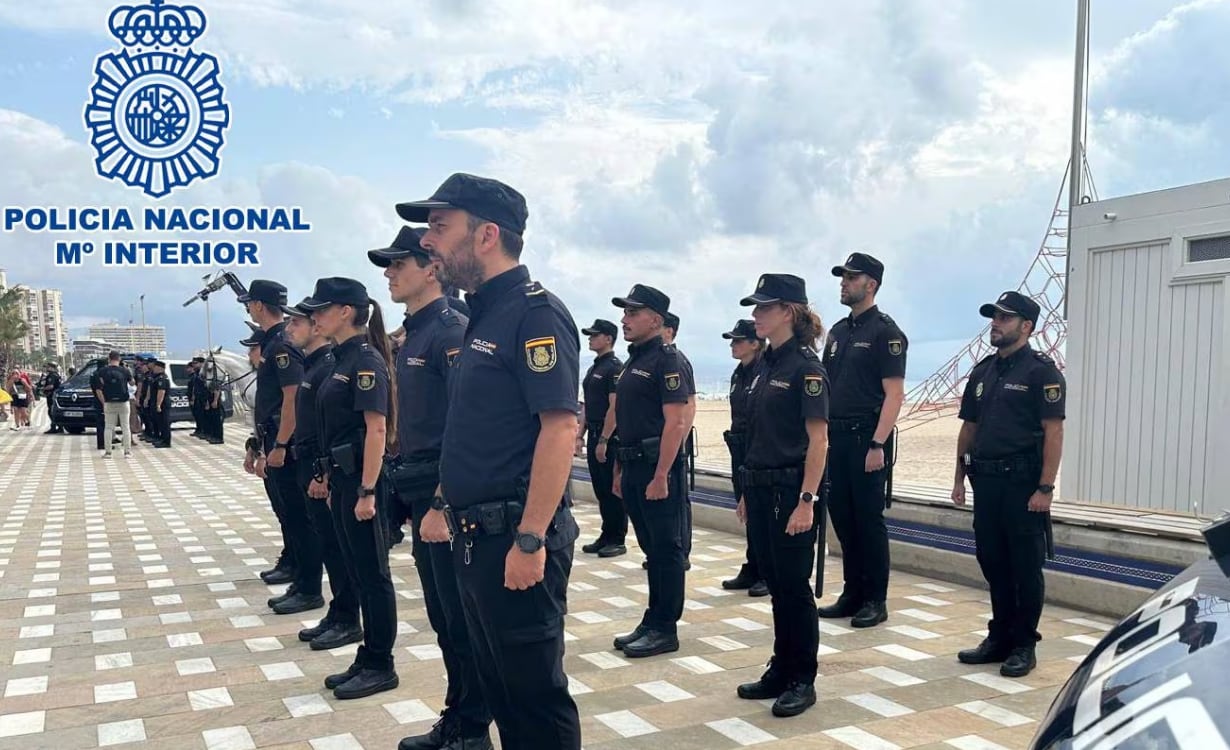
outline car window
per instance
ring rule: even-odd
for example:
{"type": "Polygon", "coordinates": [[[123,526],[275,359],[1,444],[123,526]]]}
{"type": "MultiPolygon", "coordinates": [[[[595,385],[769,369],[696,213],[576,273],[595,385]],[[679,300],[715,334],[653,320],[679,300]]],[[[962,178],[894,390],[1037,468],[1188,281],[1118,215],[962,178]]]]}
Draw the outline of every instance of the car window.
{"type": "Polygon", "coordinates": [[[177,364],[171,363],[169,366],[169,374],[173,385],[179,386],[186,385],[189,377],[186,364],[177,364]]]}
{"type": "Polygon", "coordinates": [[[90,362],[85,365],[64,383],[65,387],[85,389],[89,389],[90,385],[90,378],[99,366],[97,362],[90,362]]]}

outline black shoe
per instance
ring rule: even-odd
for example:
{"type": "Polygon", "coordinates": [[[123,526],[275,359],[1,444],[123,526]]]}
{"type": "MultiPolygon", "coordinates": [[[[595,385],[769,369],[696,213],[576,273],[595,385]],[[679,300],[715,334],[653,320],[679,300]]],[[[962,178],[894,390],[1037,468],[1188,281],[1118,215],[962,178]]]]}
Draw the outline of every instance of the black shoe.
{"type": "Polygon", "coordinates": [[[782,695],[789,686],[787,681],[782,674],[778,672],[774,662],[770,660],[767,671],[755,682],[740,684],[737,688],[738,697],[745,700],[760,700],[775,699],[782,695]]]}
{"type": "Polygon", "coordinates": [[[600,537],[600,538],[590,543],[583,545],[581,549],[582,552],[588,554],[596,554],[607,544],[605,540],[600,537]]]}
{"type": "Polygon", "coordinates": [[[599,558],[612,558],[621,556],[627,553],[626,545],[622,544],[610,544],[601,548],[597,553],[599,558]]]}
{"type": "Polygon", "coordinates": [[[320,594],[313,595],[298,593],[271,606],[271,608],[275,614],[284,615],[295,614],[320,608],[325,606],[325,601],[320,594]]]}
{"type": "Polygon", "coordinates": [[[886,603],[882,601],[866,602],[864,605],[853,618],[851,622],[852,627],[859,628],[865,628],[872,627],[888,620],[888,614],[886,603]]]}
{"type": "Polygon", "coordinates": [[[153,445],[153,447],[161,449],[169,449],[173,446],[168,442],[158,442],[153,445]]]}
{"type": "Polygon", "coordinates": [[[772,714],[777,717],[793,717],[801,714],[816,703],[816,695],[814,685],[806,682],[793,682],[787,690],[778,697],[772,707],[772,714]]]}
{"type": "Polygon", "coordinates": [[[852,597],[848,597],[843,594],[836,602],[830,605],[818,608],[818,617],[822,619],[835,619],[851,617],[858,613],[860,608],[858,602],[852,597]]]}
{"type": "Polygon", "coordinates": [[[1034,646],[1024,646],[1013,649],[1005,662],[1001,665],[1000,674],[1005,677],[1018,678],[1028,675],[1036,666],[1036,655],[1034,646]]]}
{"type": "Polygon", "coordinates": [[[745,569],[741,569],[738,575],[733,578],[722,581],[721,587],[726,590],[744,590],[749,589],[754,586],[757,582],[754,577],[748,574],[745,569]]]}
{"type": "Polygon", "coordinates": [[[679,643],[677,636],[659,631],[647,629],[642,637],[624,646],[623,653],[628,658],[643,658],[678,651],[679,643]]]}
{"type": "Polygon", "coordinates": [[[962,664],[975,665],[1004,662],[1011,653],[1011,649],[1003,645],[998,641],[987,636],[976,648],[963,650],[958,653],[958,659],[962,664]]]}
{"type": "Polygon", "coordinates": [[[453,715],[446,709],[428,733],[404,738],[398,743],[398,750],[441,750],[460,736],[460,728],[458,722],[454,720],[453,715]]]}
{"type": "Polygon", "coordinates": [[[770,592],[767,583],[763,580],[761,580],[752,585],[748,590],[748,595],[751,597],[763,597],[769,595],[770,592]]]}
{"type": "Polygon", "coordinates": [[[643,570],[648,570],[648,560],[646,559],[647,560],[643,560],[641,566],[643,570]]]}
{"type": "Polygon", "coordinates": [[[489,733],[474,737],[457,737],[440,749],[442,750],[495,750],[489,735],[489,733]]]}
{"type": "Polygon", "coordinates": [[[391,669],[387,670],[377,670],[364,668],[347,681],[334,689],[334,695],[338,700],[358,699],[397,688],[399,684],[399,678],[396,672],[391,669]]]}
{"type": "Polygon", "coordinates": [[[267,600],[267,606],[271,608],[271,609],[282,602],[287,600],[294,596],[298,593],[297,584],[291,583],[283,594],[272,597],[267,600]]]}
{"type": "Polygon", "coordinates": [[[310,642],[310,648],[315,651],[328,650],[363,641],[363,630],[358,624],[354,625],[335,625],[319,635],[310,642]]]}
{"type": "Polygon", "coordinates": [[[686,571],[691,570],[692,566],[690,559],[685,559],[683,563],[683,569],[686,571]]]}
{"type": "Polygon", "coordinates": [[[647,628],[643,624],[639,624],[631,633],[625,635],[616,637],[613,642],[615,650],[622,650],[629,644],[640,639],[647,632],[647,628]]]}
{"type": "Polygon", "coordinates": [[[389,546],[392,547],[404,542],[405,537],[404,530],[400,527],[390,533],[389,546]]]}
{"type": "Polygon", "coordinates": [[[327,689],[332,690],[345,683],[357,675],[363,669],[357,664],[352,664],[345,672],[330,675],[325,678],[324,685],[327,689]]]}
{"type": "Polygon", "coordinates": [[[334,626],[326,615],[315,627],[301,629],[298,633],[298,639],[302,642],[309,643],[316,638],[334,626]]]}
{"type": "Polygon", "coordinates": [[[294,571],[287,569],[276,569],[263,576],[263,581],[269,585],[278,585],[286,583],[291,583],[294,579],[296,575],[294,571]]]}
{"type": "Polygon", "coordinates": [[[224,444],[225,441],[223,439],[213,438],[209,438],[208,443],[212,445],[217,445],[224,444]]]}

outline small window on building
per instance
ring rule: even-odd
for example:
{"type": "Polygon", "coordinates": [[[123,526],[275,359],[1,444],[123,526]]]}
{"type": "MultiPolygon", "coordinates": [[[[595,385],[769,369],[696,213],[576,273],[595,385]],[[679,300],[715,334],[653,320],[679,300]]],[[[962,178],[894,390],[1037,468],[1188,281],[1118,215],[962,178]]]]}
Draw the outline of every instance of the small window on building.
{"type": "Polygon", "coordinates": [[[1188,262],[1198,262],[1224,260],[1230,259],[1230,236],[1220,236],[1189,240],[1188,245],[1188,262]]]}

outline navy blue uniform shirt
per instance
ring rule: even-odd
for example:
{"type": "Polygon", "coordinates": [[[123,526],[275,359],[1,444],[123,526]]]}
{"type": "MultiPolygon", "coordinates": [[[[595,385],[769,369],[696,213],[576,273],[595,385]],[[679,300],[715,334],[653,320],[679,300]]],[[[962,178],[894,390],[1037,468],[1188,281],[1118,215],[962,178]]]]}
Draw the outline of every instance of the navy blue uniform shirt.
{"type": "Polygon", "coordinates": [[[460,353],[469,319],[451,308],[446,298],[438,298],[404,320],[405,339],[396,356],[395,365],[398,389],[398,441],[401,458],[410,462],[433,462],[439,459],[448,411],[448,383],[451,367],[460,353]]]}
{"type": "Polygon", "coordinates": [[[160,413],[165,412],[171,408],[170,381],[168,376],[165,372],[155,376],[149,402],[151,408],[155,408],[160,413]],[[163,400],[161,409],[157,409],[158,405],[158,395],[163,393],[163,400]]]}
{"type": "Polygon", "coordinates": [[[317,410],[317,396],[325,379],[332,374],[335,362],[332,345],[327,344],[306,355],[303,362],[304,376],[296,392],[295,405],[296,420],[293,441],[300,446],[315,444],[319,449],[319,430],[317,410]]]}
{"type": "Polygon", "coordinates": [[[541,426],[539,413],[558,410],[577,413],[579,374],[579,338],[576,324],[563,302],[530,278],[528,268],[519,266],[488,280],[467,299],[472,315],[449,384],[449,413],[441,453],[441,478],[444,497],[450,505],[460,508],[511,496],[528,486],[532,458],[541,426]]]}
{"type": "Polygon", "coordinates": [[[629,447],[641,440],[661,437],[665,425],[662,404],[685,404],[689,396],[681,361],[675,347],[663,344],[661,337],[655,337],[647,341],[629,346],[629,358],[619,379],[616,394],[616,410],[617,432],[622,446],[629,447]]]}
{"type": "Polygon", "coordinates": [[[261,351],[261,362],[257,369],[254,417],[256,425],[265,425],[279,417],[283,396],[282,388],[293,385],[297,386],[303,379],[303,354],[284,340],[285,323],[282,322],[269,329],[265,335],[261,351]]]}
{"type": "Polygon", "coordinates": [[[778,349],[768,348],[758,364],[749,392],[749,417],[745,466],[752,469],[771,469],[801,466],[804,462],[810,441],[805,422],[810,419],[828,420],[830,390],[826,371],[813,349],[800,346],[793,338],[778,349]]]}
{"type": "Polygon", "coordinates": [[[333,372],[323,380],[316,397],[320,443],[323,455],[331,448],[350,443],[361,451],[366,422],[364,412],[370,411],[389,416],[390,384],[388,368],[382,357],[366,340],[366,334],[359,334],[337,345],[333,350],[334,361],[333,372]]]}
{"type": "Polygon", "coordinates": [[[613,351],[597,357],[587,372],[582,384],[584,399],[584,420],[588,423],[603,423],[609,408],[610,395],[615,393],[618,376],[622,369],[622,363],[613,351]]]}
{"type": "Polygon", "coordinates": [[[1005,359],[995,354],[979,362],[971,373],[964,392],[959,413],[960,419],[978,424],[970,454],[976,458],[992,460],[1029,453],[1040,460],[1044,419],[1061,419],[1065,417],[1066,381],[1050,357],[1026,345],[1005,359]]]}
{"type": "Polygon", "coordinates": [[[736,367],[731,377],[729,398],[731,414],[731,425],[730,432],[735,433],[746,433],[749,418],[748,409],[749,389],[755,374],[755,370],[759,363],[759,359],[750,366],[746,366],[741,363],[736,367]]]}
{"type": "Polygon", "coordinates": [[[858,316],[850,315],[836,322],[831,329],[823,356],[823,363],[832,383],[833,418],[847,418],[874,417],[881,411],[885,396],[882,379],[905,377],[908,340],[890,317],[873,306],[858,316]]]}

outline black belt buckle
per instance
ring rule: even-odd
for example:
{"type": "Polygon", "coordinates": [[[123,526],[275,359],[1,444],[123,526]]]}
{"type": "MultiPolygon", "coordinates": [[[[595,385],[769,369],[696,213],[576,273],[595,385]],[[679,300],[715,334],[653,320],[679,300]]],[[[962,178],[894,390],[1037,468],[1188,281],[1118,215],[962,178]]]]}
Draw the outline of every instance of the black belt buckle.
{"type": "Polygon", "coordinates": [[[506,531],[508,521],[503,504],[488,503],[477,507],[478,525],[484,535],[501,535],[506,531]]]}
{"type": "Polygon", "coordinates": [[[446,517],[446,522],[452,535],[457,536],[469,536],[476,535],[480,529],[479,523],[475,517],[471,515],[471,508],[444,514],[446,517]]]}

